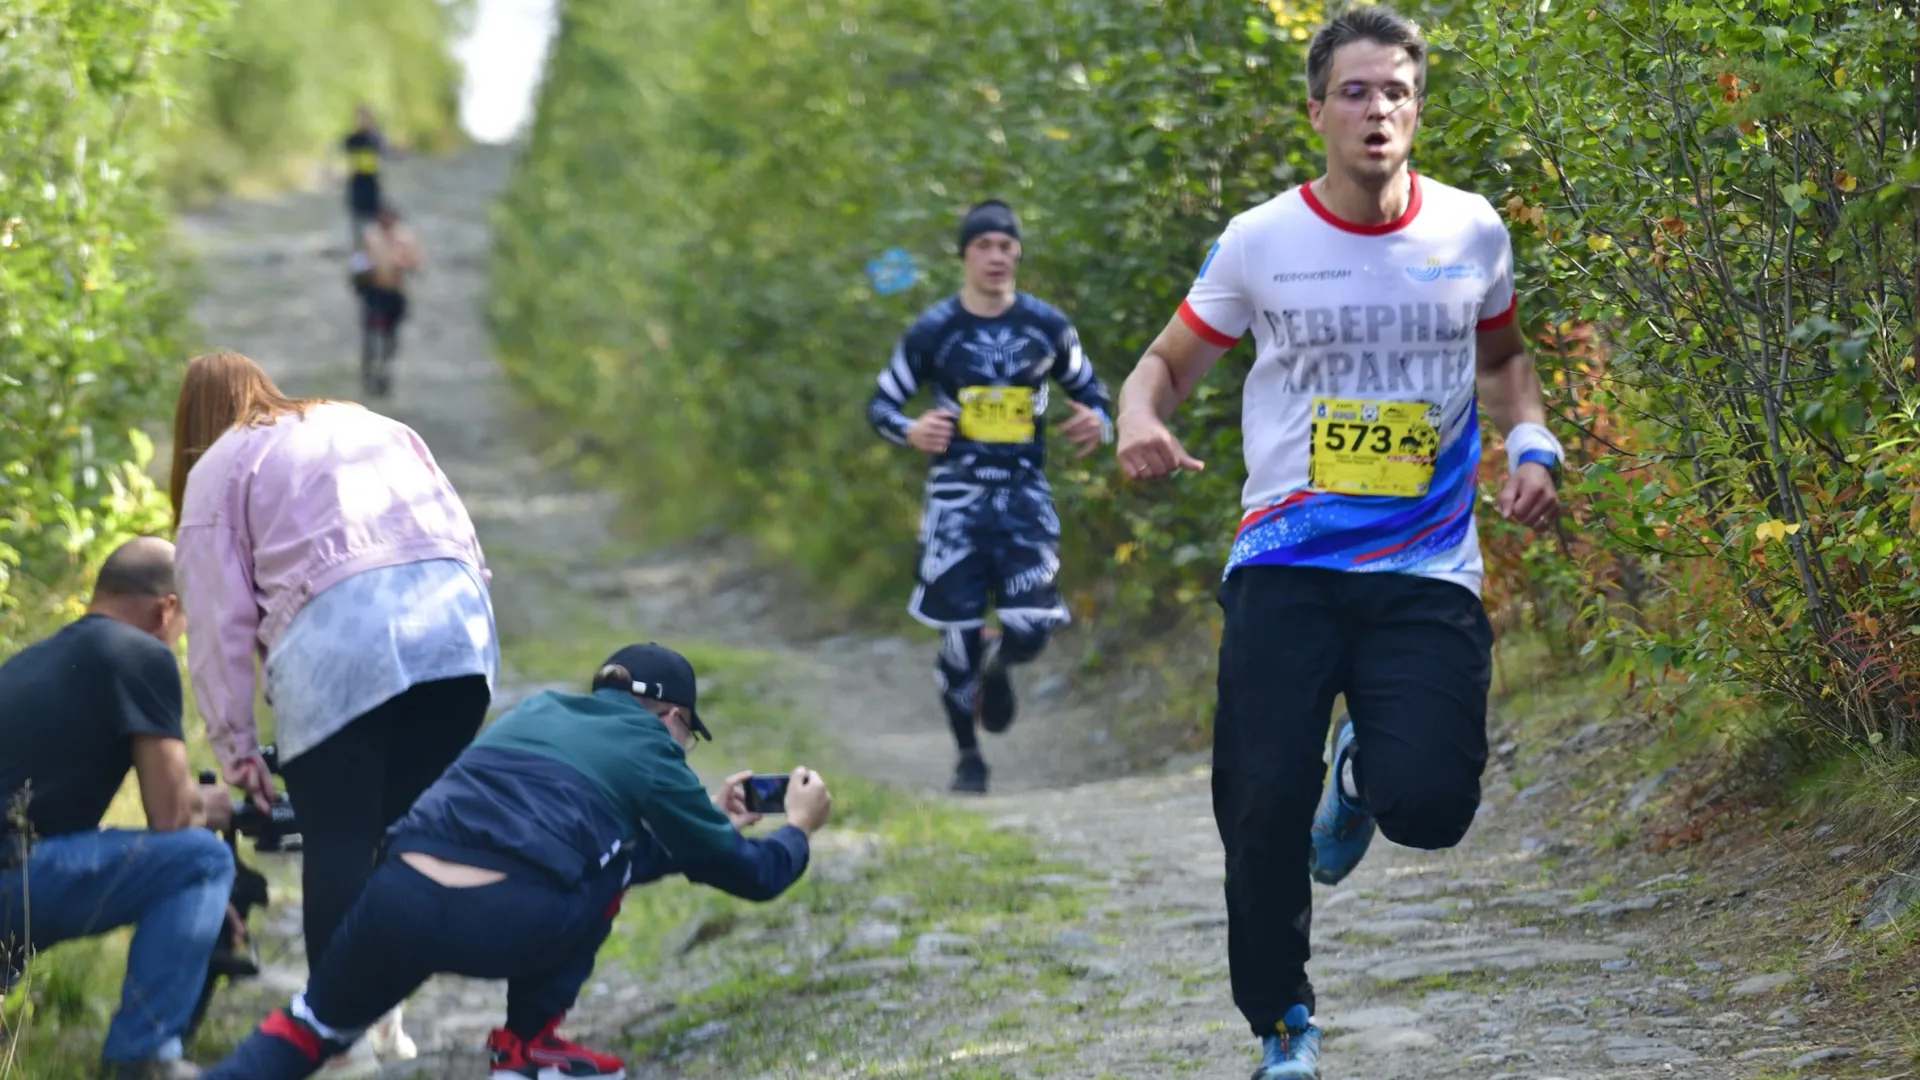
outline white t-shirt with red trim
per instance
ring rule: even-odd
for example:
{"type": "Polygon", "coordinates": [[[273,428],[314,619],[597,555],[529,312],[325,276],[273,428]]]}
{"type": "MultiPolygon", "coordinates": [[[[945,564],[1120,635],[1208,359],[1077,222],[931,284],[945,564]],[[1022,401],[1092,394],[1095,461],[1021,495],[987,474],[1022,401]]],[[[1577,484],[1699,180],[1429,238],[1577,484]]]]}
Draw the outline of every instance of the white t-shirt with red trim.
{"type": "Polygon", "coordinates": [[[1252,328],[1258,355],[1243,387],[1242,422],[1246,469],[1242,521],[1226,567],[1269,564],[1405,573],[1450,580],[1478,593],[1483,568],[1473,516],[1479,448],[1475,385],[1475,333],[1504,326],[1516,314],[1511,245],[1505,226],[1486,198],[1415,175],[1406,212],[1384,225],[1358,225],[1335,217],[1304,184],[1234,218],[1211,250],[1178,314],[1188,327],[1212,344],[1230,346],[1252,328]]]}

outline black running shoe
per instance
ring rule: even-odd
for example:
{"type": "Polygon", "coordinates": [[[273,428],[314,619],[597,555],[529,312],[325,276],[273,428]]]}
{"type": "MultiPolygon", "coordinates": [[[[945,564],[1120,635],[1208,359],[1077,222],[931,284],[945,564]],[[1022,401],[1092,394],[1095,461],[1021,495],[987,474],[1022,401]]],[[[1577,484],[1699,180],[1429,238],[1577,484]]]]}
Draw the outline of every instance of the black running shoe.
{"type": "Polygon", "coordinates": [[[976,751],[963,751],[956,767],[951,786],[953,792],[971,794],[985,794],[988,789],[989,769],[980,754],[976,751]]]}
{"type": "Polygon", "coordinates": [[[997,734],[1005,732],[1013,723],[1016,713],[1016,703],[1009,670],[1001,655],[1001,638],[997,635],[986,642],[983,651],[976,718],[983,729],[990,733],[997,734]]]}

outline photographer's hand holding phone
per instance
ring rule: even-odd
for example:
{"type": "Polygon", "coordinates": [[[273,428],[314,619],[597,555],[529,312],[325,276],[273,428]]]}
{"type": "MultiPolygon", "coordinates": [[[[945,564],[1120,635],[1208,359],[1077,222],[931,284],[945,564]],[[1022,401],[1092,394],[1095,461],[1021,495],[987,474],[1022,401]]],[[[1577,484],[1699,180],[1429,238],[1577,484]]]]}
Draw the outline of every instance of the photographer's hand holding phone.
{"type": "Polygon", "coordinates": [[[798,767],[790,775],[785,797],[785,812],[790,823],[810,836],[819,828],[826,824],[831,814],[831,795],[820,775],[804,767],[798,767]]]}
{"type": "Polygon", "coordinates": [[[745,771],[729,776],[714,799],[715,804],[739,830],[760,821],[764,814],[785,814],[790,823],[809,835],[828,821],[831,810],[831,797],[821,777],[810,769],[799,767],[790,774],[757,774],[745,771]]]}

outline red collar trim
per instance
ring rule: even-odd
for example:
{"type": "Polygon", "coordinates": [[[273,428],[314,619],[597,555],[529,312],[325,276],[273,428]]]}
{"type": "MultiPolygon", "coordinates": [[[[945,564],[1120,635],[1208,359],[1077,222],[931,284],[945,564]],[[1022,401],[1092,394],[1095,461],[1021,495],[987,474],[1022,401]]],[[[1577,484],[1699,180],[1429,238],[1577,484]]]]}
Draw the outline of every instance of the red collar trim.
{"type": "Polygon", "coordinates": [[[1309,208],[1327,223],[1344,231],[1360,235],[1375,236],[1385,235],[1399,230],[1411,224],[1422,207],[1422,195],[1417,174],[1409,169],[1409,201],[1403,213],[1393,220],[1378,224],[1364,224],[1352,222],[1337,216],[1326,207],[1314,193],[1310,183],[1302,184],[1299,189],[1301,196],[1309,208]]]}

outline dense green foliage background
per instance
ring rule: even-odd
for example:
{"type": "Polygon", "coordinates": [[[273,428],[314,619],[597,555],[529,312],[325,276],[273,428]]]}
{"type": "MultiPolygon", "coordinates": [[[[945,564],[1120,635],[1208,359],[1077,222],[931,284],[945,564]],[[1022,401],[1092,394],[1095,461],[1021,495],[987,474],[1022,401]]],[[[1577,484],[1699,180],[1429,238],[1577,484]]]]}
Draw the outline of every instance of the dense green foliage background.
{"type": "MultiPolygon", "coordinates": [[[[1020,208],[1029,237],[1021,284],[1074,316],[1099,371],[1115,385],[1176,306],[1208,244],[1231,215],[1316,174],[1321,163],[1304,115],[1304,49],[1320,7],[1228,0],[1102,6],[1069,0],[701,0],[570,0],[527,153],[500,210],[493,321],[504,359],[521,385],[645,494],[659,536],[714,523],[747,533],[852,600],[897,602],[908,590],[921,461],[873,437],[860,416],[874,376],[912,314],[956,286],[952,222],[974,199],[1001,194],[1020,208]],[[927,273],[915,289],[881,297],[862,275],[863,263],[896,243],[913,251],[927,273]]],[[[1495,616],[1547,628],[1568,655],[1587,647],[1659,682],[1773,692],[1817,727],[1910,744],[1915,691],[1912,463],[1914,32],[1909,10],[1823,0],[1742,0],[1710,9],[1622,0],[1567,6],[1502,1],[1408,7],[1438,42],[1416,168],[1487,195],[1510,216],[1522,271],[1522,306],[1580,475],[1564,535],[1534,542],[1483,516],[1495,616]]],[[[1075,610],[1139,628],[1211,618],[1210,596],[1238,507],[1237,388],[1250,356],[1241,346],[1182,413],[1176,428],[1209,470],[1144,493],[1117,482],[1109,457],[1056,461],[1075,610]]],[[[1488,490],[1505,470],[1489,455],[1488,490]]]]}
{"type": "Polygon", "coordinates": [[[461,73],[448,44],[473,3],[467,0],[232,0],[228,17],[208,27],[205,47],[183,55],[176,71],[180,92],[160,116],[168,132],[163,169],[175,198],[197,199],[237,187],[254,189],[306,182],[318,164],[339,159],[334,147],[350,128],[356,104],[370,105],[384,133],[397,145],[422,152],[447,149],[461,140],[457,117],[461,73]]]}
{"type": "Polygon", "coordinates": [[[0,650],[67,613],[91,563],[131,532],[165,530],[168,520],[144,469],[151,446],[143,433],[168,425],[191,279],[167,243],[169,193],[202,193],[231,184],[293,178],[297,167],[332,155],[361,97],[376,105],[395,136],[430,143],[452,137],[458,83],[447,38],[460,11],[431,0],[192,0],[156,4],[123,0],[19,0],[0,9],[0,231],[0,650]]]}

